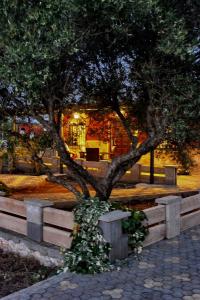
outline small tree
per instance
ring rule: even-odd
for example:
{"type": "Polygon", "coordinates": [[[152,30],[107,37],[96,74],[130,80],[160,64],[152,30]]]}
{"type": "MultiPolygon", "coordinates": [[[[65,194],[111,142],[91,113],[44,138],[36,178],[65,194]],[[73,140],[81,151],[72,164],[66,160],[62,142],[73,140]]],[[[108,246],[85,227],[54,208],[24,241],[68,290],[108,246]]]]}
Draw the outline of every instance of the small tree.
{"type": "MultiPolygon", "coordinates": [[[[57,0],[35,1],[9,1],[3,0],[1,4],[1,12],[2,28],[0,40],[1,53],[0,62],[0,76],[6,85],[10,85],[10,92],[4,97],[0,107],[2,113],[19,115],[23,114],[32,116],[38,120],[52,136],[61,159],[68,168],[71,175],[79,185],[85,197],[89,197],[88,183],[96,191],[96,195],[102,200],[108,199],[115,184],[141,157],[164,141],[173,137],[179,140],[184,139],[190,130],[197,132],[199,128],[196,122],[200,119],[197,111],[200,103],[198,89],[199,72],[198,74],[197,43],[198,33],[194,31],[195,24],[188,21],[188,13],[180,12],[175,5],[172,9],[168,2],[155,0],[127,1],[78,0],[64,1],[57,0]],[[62,113],[73,103],[82,103],[87,101],[102,111],[106,108],[117,115],[129,137],[131,145],[129,152],[116,158],[112,162],[104,179],[98,180],[71,158],[60,133],[60,121],[62,113]],[[148,138],[140,144],[135,133],[138,128],[145,132],[148,138]],[[46,112],[49,117],[47,122],[43,117],[46,112]],[[133,122],[133,117],[137,118],[137,122],[133,122]]],[[[76,187],[68,182],[65,177],[55,177],[46,166],[46,171],[52,181],[62,184],[80,198],[81,194],[76,187]]],[[[42,159],[35,154],[34,160],[42,164],[42,159]]]]}

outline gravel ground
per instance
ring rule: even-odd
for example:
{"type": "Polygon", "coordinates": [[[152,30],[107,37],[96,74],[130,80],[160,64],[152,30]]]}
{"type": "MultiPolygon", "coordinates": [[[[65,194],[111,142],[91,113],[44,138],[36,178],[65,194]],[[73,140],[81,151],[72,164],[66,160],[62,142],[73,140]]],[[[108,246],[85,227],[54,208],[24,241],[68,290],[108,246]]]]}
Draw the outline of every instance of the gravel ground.
{"type": "Polygon", "coordinates": [[[33,284],[44,279],[48,278],[49,276],[55,274],[53,269],[41,266],[38,261],[32,258],[23,258],[19,256],[12,253],[5,253],[0,249],[0,298],[17,291],[22,289],[28,287],[33,284]]]}

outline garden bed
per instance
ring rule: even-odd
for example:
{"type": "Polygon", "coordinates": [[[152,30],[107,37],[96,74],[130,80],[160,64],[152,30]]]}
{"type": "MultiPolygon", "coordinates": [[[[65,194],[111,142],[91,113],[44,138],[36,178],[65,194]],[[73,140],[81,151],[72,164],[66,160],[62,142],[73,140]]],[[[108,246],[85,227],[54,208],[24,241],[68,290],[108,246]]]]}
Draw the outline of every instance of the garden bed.
{"type": "MultiPolygon", "coordinates": [[[[72,193],[71,193],[63,187],[54,183],[52,183],[39,176],[37,181],[36,176],[31,176],[35,179],[28,179],[28,175],[26,180],[23,178],[18,181],[22,183],[19,185],[17,178],[14,178],[15,185],[9,183],[13,181],[8,177],[7,182],[10,189],[10,197],[19,200],[23,200],[27,198],[31,198],[41,200],[48,200],[54,202],[54,207],[70,211],[76,206],[76,201],[72,193]]],[[[188,189],[184,190],[166,188],[162,186],[153,186],[145,184],[140,184],[136,185],[132,183],[118,183],[115,187],[112,199],[111,201],[117,201],[126,207],[133,209],[142,210],[156,206],[154,199],[170,195],[179,195],[184,198],[198,193],[198,190],[192,190],[188,189]]],[[[4,177],[5,183],[6,181],[4,177]]]]}
{"type": "Polygon", "coordinates": [[[18,255],[11,253],[5,253],[0,248],[0,298],[12,293],[30,286],[35,283],[45,279],[55,274],[55,269],[47,267],[41,266],[37,260],[33,258],[23,258],[18,255]]]}

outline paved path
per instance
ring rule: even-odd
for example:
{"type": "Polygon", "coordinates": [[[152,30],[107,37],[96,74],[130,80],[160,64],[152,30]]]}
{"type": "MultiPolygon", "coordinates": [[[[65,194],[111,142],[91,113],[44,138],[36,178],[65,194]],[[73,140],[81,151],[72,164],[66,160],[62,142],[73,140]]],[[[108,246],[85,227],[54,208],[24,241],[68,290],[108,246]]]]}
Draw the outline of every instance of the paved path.
{"type": "Polygon", "coordinates": [[[194,228],[185,232],[178,237],[170,240],[165,240],[146,248],[143,252],[140,261],[132,257],[127,260],[127,264],[122,267],[120,271],[116,271],[100,274],[94,276],[70,274],[69,273],[56,276],[13,295],[2,298],[8,300],[40,300],[44,299],[59,300],[107,300],[111,299],[134,300],[161,300],[171,300],[182,299],[186,300],[195,299],[200,299],[200,225],[194,228]]]}

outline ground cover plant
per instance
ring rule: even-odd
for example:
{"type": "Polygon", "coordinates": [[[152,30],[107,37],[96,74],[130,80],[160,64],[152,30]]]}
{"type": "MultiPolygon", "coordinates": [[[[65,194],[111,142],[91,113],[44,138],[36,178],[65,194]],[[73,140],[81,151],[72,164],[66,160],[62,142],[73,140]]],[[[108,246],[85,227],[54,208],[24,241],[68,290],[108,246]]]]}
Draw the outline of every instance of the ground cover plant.
{"type": "MultiPolygon", "coordinates": [[[[88,273],[93,274],[111,270],[115,267],[109,263],[109,252],[112,246],[107,243],[98,227],[98,220],[101,215],[122,207],[122,209],[128,211],[129,209],[123,207],[115,204],[112,206],[110,202],[101,201],[97,198],[89,198],[91,199],[86,199],[77,206],[74,210],[75,222],[75,226],[72,234],[73,238],[71,249],[67,250],[63,249],[64,265],[59,271],[68,271],[80,273],[88,273]]],[[[122,229],[124,233],[128,234],[128,241],[131,252],[138,255],[142,252],[143,243],[148,233],[147,225],[143,222],[148,220],[143,212],[134,210],[131,210],[131,215],[127,220],[122,222],[122,229]]]]}
{"type": "Polygon", "coordinates": [[[41,266],[37,260],[33,258],[23,258],[16,254],[10,253],[4,253],[0,248],[0,298],[10,294],[27,287],[35,283],[45,279],[54,274],[55,274],[55,269],[41,266]]]}

